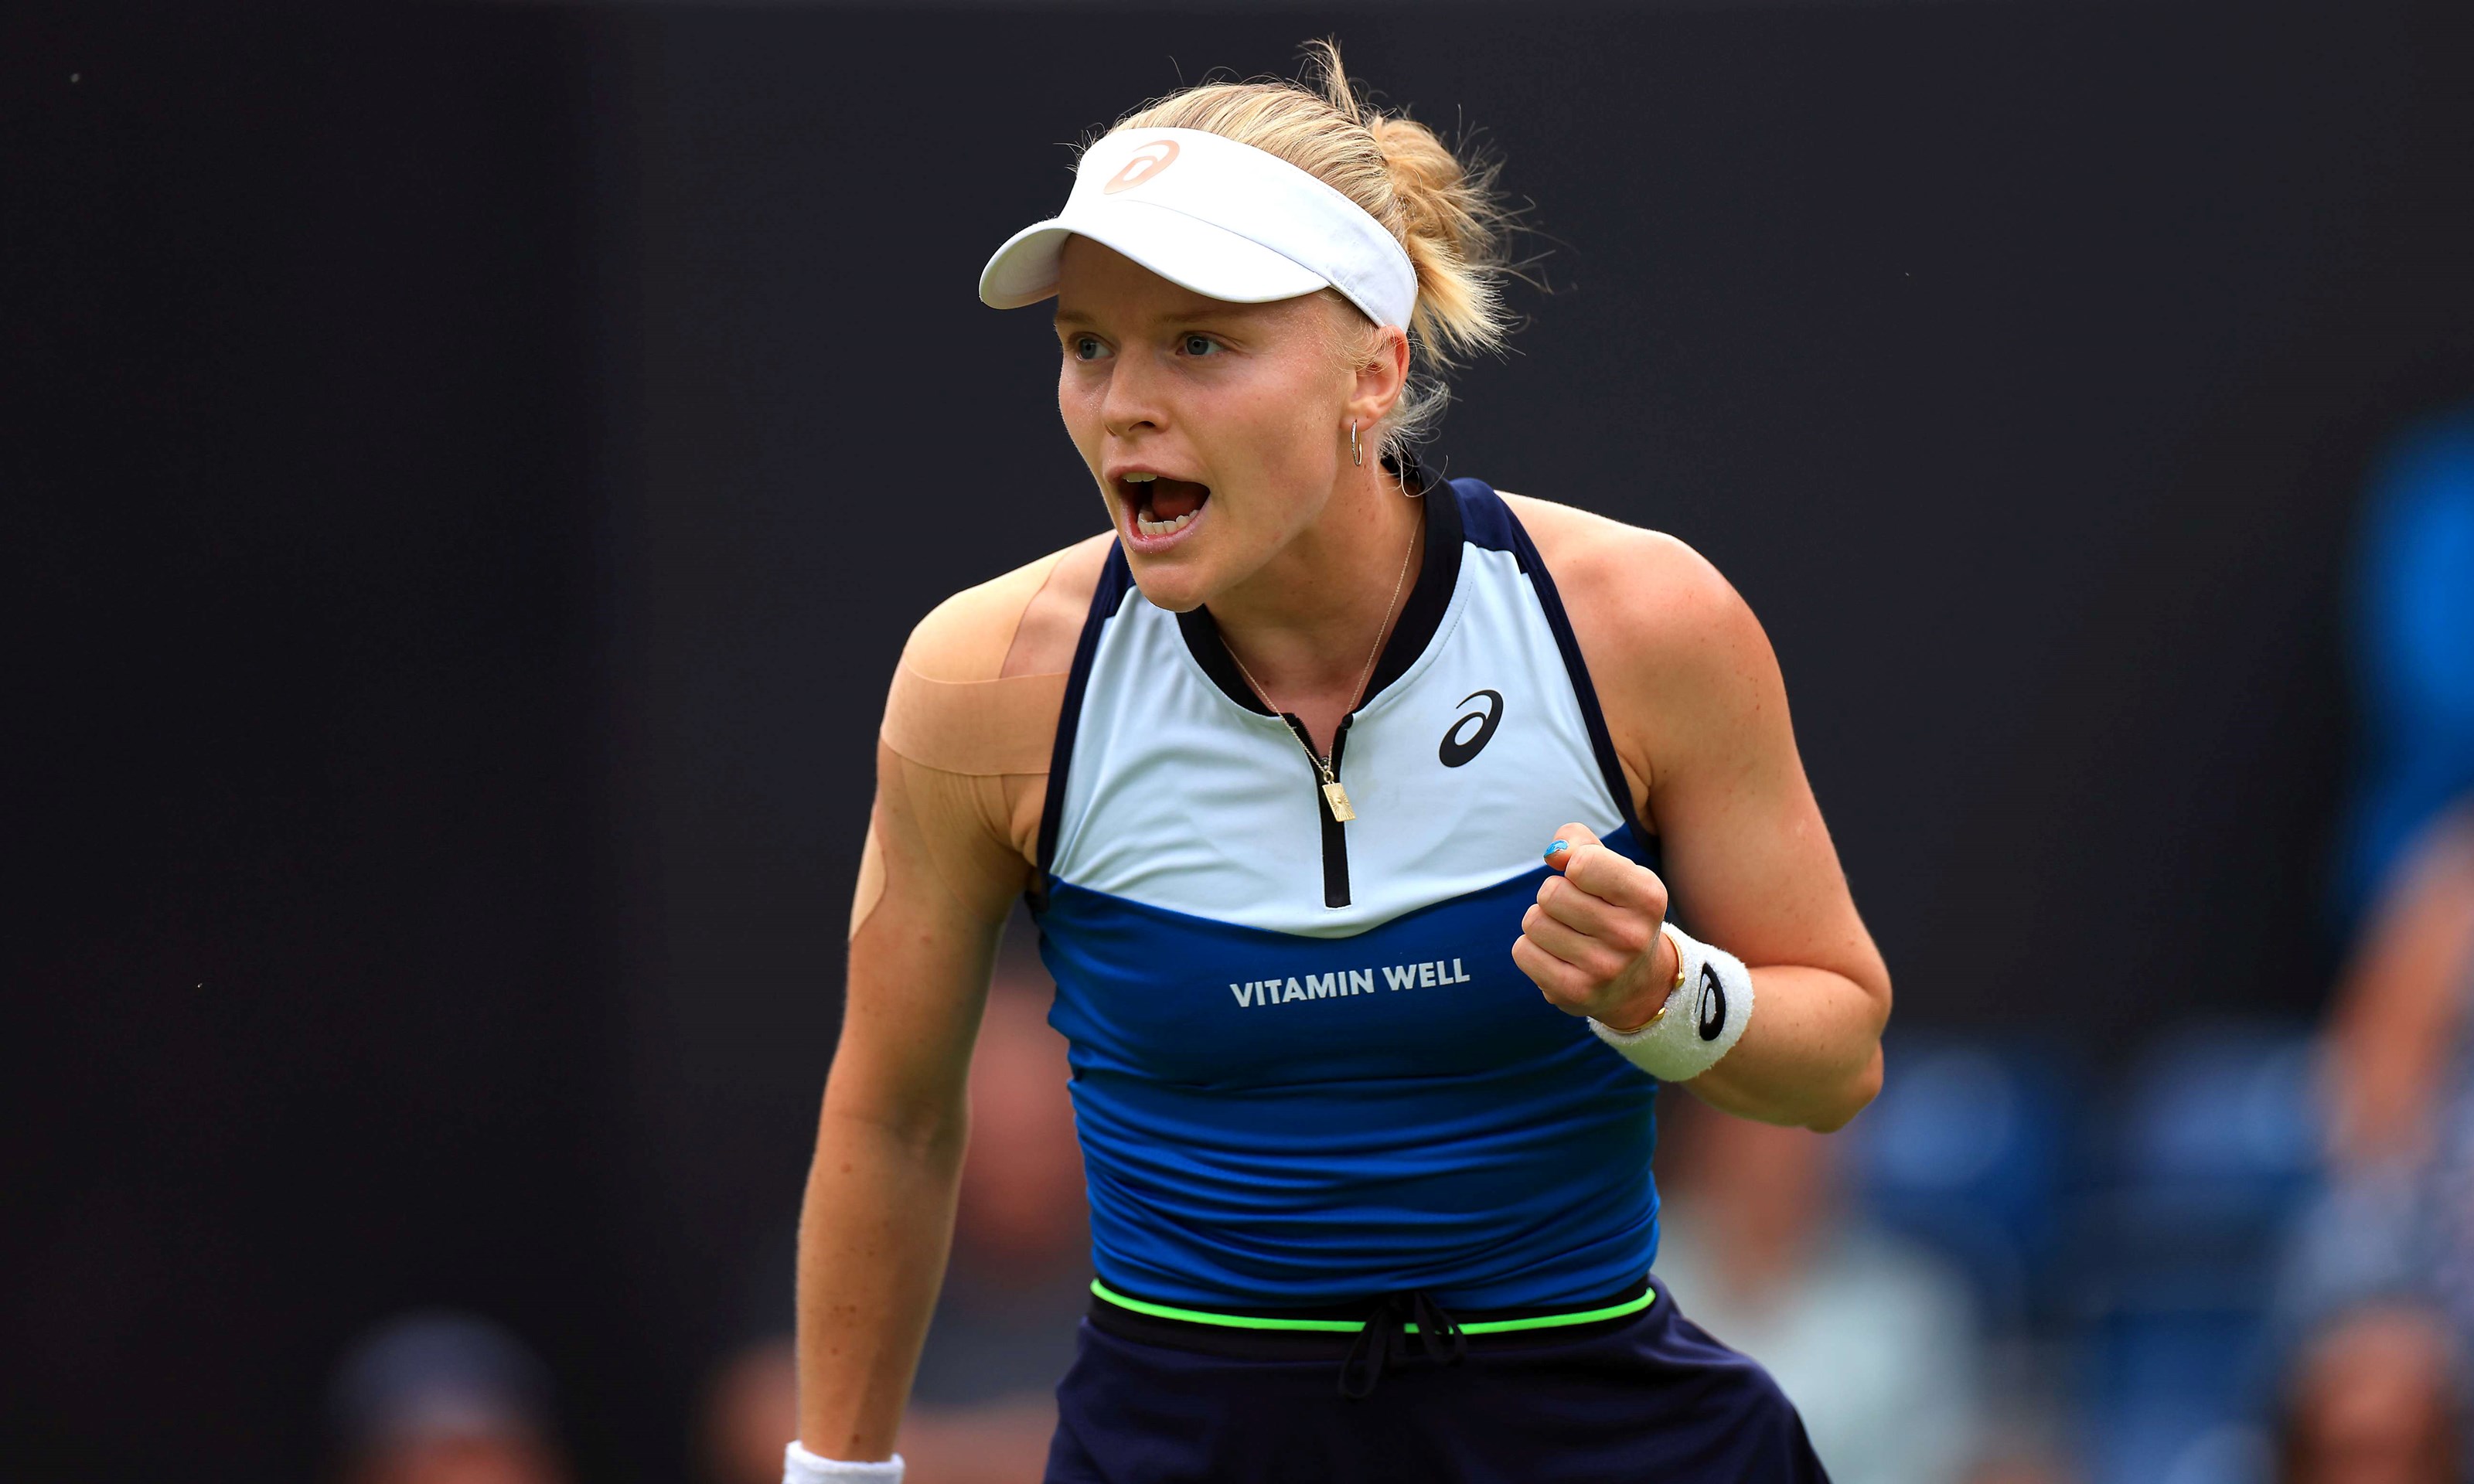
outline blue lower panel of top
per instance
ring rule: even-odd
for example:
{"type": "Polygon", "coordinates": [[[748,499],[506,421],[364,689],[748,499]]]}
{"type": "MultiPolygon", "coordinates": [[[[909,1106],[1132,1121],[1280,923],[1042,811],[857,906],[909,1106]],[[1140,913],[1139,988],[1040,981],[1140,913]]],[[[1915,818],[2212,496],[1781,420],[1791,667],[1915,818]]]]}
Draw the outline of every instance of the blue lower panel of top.
{"type": "Polygon", "coordinates": [[[1043,955],[1058,986],[1051,1021],[1072,1042],[1073,1088],[1091,1196],[1096,1267],[1104,1281],[1128,1292],[1196,1306],[1298,1307],[1419,1287],[1467,1308],[1548,1304],[1596,1298],[1637,1281],[1655,1257],[1657,1199],[1650,1175],[1656,1084],[1543,999],[1509,955],[1544,868],[1340,940],[1293,937],[1166,911],[1053,881],[1040,919],[1043,955]]]}

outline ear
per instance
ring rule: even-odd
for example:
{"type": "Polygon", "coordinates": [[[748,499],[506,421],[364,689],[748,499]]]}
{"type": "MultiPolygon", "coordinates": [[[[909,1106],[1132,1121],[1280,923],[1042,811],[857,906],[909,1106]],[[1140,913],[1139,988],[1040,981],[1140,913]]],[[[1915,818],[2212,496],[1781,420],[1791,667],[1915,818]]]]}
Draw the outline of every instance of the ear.
{"type": "Polygon", "coordinates": [[[1355,372],[1345,411],[1349,419],[1370,426],[1379,421],[1395,408],[1406,391],[1411,361],[1409,343],[1404,331],[1393,325],[1373,329],[1355,372]]]}

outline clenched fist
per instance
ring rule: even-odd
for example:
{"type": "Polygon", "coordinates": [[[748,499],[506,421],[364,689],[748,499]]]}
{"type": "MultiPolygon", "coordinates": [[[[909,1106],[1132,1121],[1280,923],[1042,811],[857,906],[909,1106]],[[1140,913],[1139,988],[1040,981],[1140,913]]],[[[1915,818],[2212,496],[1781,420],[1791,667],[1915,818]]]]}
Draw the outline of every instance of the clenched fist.
{"type": "Polygon", "coordinates": [[[1513,946],[1513,959],[1556,1007],[1572,1016],[1590,1016],[1613,1030],[1631,1033],[1651,1021],[1672,991],[1678,966],[1676,949],[1660,929],[1668,906],[1668,892],[1657,874],[1605,847],[1588,827],[1571,823],[1559,830],[1544,858],[1560,874],[1547,876],[1522,921],[1522,934],[1513,946]]]}

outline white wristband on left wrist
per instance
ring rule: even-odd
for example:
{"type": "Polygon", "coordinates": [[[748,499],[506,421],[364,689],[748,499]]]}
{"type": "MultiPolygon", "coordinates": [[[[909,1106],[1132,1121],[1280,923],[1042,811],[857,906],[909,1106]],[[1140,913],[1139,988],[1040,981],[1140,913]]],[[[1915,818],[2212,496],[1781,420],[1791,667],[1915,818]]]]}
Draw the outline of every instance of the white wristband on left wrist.
{"type": "Polygon", "coordinates": [[[1677,951],[1680,982],[1649,1023],[1632,1032],[1617,1032],[1591,1017],[1589,1023],[1595,1036],[1660,1081],[1683,1082],[1702,1074],[1723,1058],[1741,1037],[1753,1008],[1754,994],[1748,969],[1734,955],[1693,939],[1669,922],[1661,927],[1677,951]]]}
{"type": "Polygon", "coordinates": [[[826,1459],[808,1450],[795,1440],[787,1447],[784,1484],[901,1484],[905,1463],[898,1453],[885,1462],[847,1462],[826,1459]]]}

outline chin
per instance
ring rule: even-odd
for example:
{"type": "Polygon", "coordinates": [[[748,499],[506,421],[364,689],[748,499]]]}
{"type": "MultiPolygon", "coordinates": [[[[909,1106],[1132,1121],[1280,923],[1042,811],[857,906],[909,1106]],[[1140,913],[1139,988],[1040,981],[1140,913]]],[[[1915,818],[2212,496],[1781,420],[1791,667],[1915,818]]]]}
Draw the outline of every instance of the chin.
{"type": "Polygon", "coordinates": [[[1180,553],[1168,556],[1150,556],[1128,549],[1128,567],[1145,599],[1157,608],[1182,613],[1202,607],[1219,586],[1208,570],[1209,563],[1195,560],[1198,554],[1180,553]]]}

